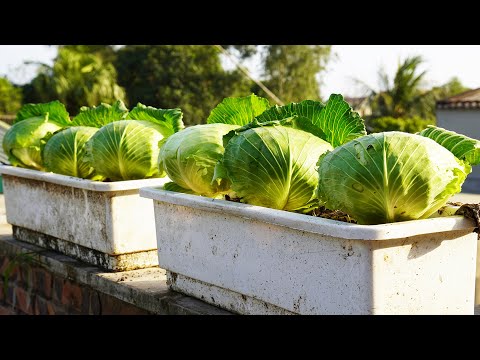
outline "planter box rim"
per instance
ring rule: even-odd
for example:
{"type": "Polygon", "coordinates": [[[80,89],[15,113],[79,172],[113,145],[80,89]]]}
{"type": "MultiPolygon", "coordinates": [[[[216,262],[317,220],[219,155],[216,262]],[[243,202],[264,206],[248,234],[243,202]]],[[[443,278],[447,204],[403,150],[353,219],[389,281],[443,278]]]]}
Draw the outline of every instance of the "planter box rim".
{"type": "Polygon", "coordinates": [[[167,177],[123,181],[107,182],[95,181],[69,176],[48,172],[11,166],[12,165],[0,165],[0,174],[15,176],[23,178],[38,180],[60,185],[68,186],[81,189],[104,192],[109,192],[135,190],[145,186],[161,186],[171,180],[167,177]]]}
{"type": "Polygon", "coordinates": [[[375,225],[359,225],[328,219],[252,205],[169,191],[153,187],[144,187],[139,190],[140,196],[162,202],[204,210],[232,214],[248,218],[252,218],[302,231],[346,239],[369,240],[386,240],[410,237],[420,235],[460,230],[473,232],[476,226],[473,220],[460,216],[450,216],[375,225]]]}

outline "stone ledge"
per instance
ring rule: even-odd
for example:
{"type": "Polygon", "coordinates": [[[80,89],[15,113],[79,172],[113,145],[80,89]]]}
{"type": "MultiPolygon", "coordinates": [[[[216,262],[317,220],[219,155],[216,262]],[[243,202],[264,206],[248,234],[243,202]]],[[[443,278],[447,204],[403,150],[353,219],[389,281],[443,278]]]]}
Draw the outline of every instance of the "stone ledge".
{"type": "Polygon", "coordinates": [[[201,301],[170,290],[167,285],[165,271],[157,267],[114,273],[109,273],[99,268],[74,259],[65,255],[14,239],[11,233],[11,226],[3,224],[0,228],[0,253],[11,255],[19,253],[32,252],[37,253],[35,260],[36,264],[45,268],[53,273],[106,294],[155,314],[168,315],[230,315],[230,312],[212,306],[201,301]]]}

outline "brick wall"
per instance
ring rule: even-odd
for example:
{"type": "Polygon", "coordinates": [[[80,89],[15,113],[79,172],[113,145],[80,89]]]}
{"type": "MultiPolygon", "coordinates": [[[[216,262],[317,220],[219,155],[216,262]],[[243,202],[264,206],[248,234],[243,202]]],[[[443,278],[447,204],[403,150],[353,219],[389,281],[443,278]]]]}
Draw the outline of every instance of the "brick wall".
{"type": "Polygon", "coordinates": [[[27,257],[16,257],[0,254],[0,315],[19,314],[40,315],[69,314],[82,314],[107,315],[111,314],[126,315],[146,315],[150,312],[98,291],[91,288],[55,274],[40,266],[27,257]]]}

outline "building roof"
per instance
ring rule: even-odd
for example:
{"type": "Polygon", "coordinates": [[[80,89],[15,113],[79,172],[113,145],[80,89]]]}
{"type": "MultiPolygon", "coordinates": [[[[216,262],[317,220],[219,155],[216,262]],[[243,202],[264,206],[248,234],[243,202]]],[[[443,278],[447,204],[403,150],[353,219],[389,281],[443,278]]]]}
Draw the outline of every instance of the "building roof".
{"type": "Polygon", "coordinates": [[[436,102],[436,107],[439,109],[480,109],[480,88],[475,89],[467,91],[457,95],[441,100],[436,102]]]}

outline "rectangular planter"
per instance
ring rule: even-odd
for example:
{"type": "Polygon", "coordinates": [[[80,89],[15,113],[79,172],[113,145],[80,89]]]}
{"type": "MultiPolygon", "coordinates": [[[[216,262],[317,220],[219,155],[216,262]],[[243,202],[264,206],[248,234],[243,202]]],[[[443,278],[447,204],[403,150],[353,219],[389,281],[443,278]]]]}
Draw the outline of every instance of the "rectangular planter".
{"type": "Polygon", "coordinates": [[[226,309],[243,314],[473,314],[474,304],[477,237],[473,221],[459,216],[436,218],[381,225],[357,225],[266,208],[149,188],[141,188],[140,195],[154,200],[154,205],[160,267],[165,268],[171,289],[199,298],[226,309]]]}
{"type": "Polygon", "coordinates": [[[51,173],[8,166],[0,166],[3,182],[7,222],[13,225],[13,234],[18,239],[61,252],[94,265],[113,271],[122,271],[158,265],[153,208],[151,201],[138,196],[139,188],[146,186],[162,186],[169,178],[139,180],[104,183],[51,173]]]}

